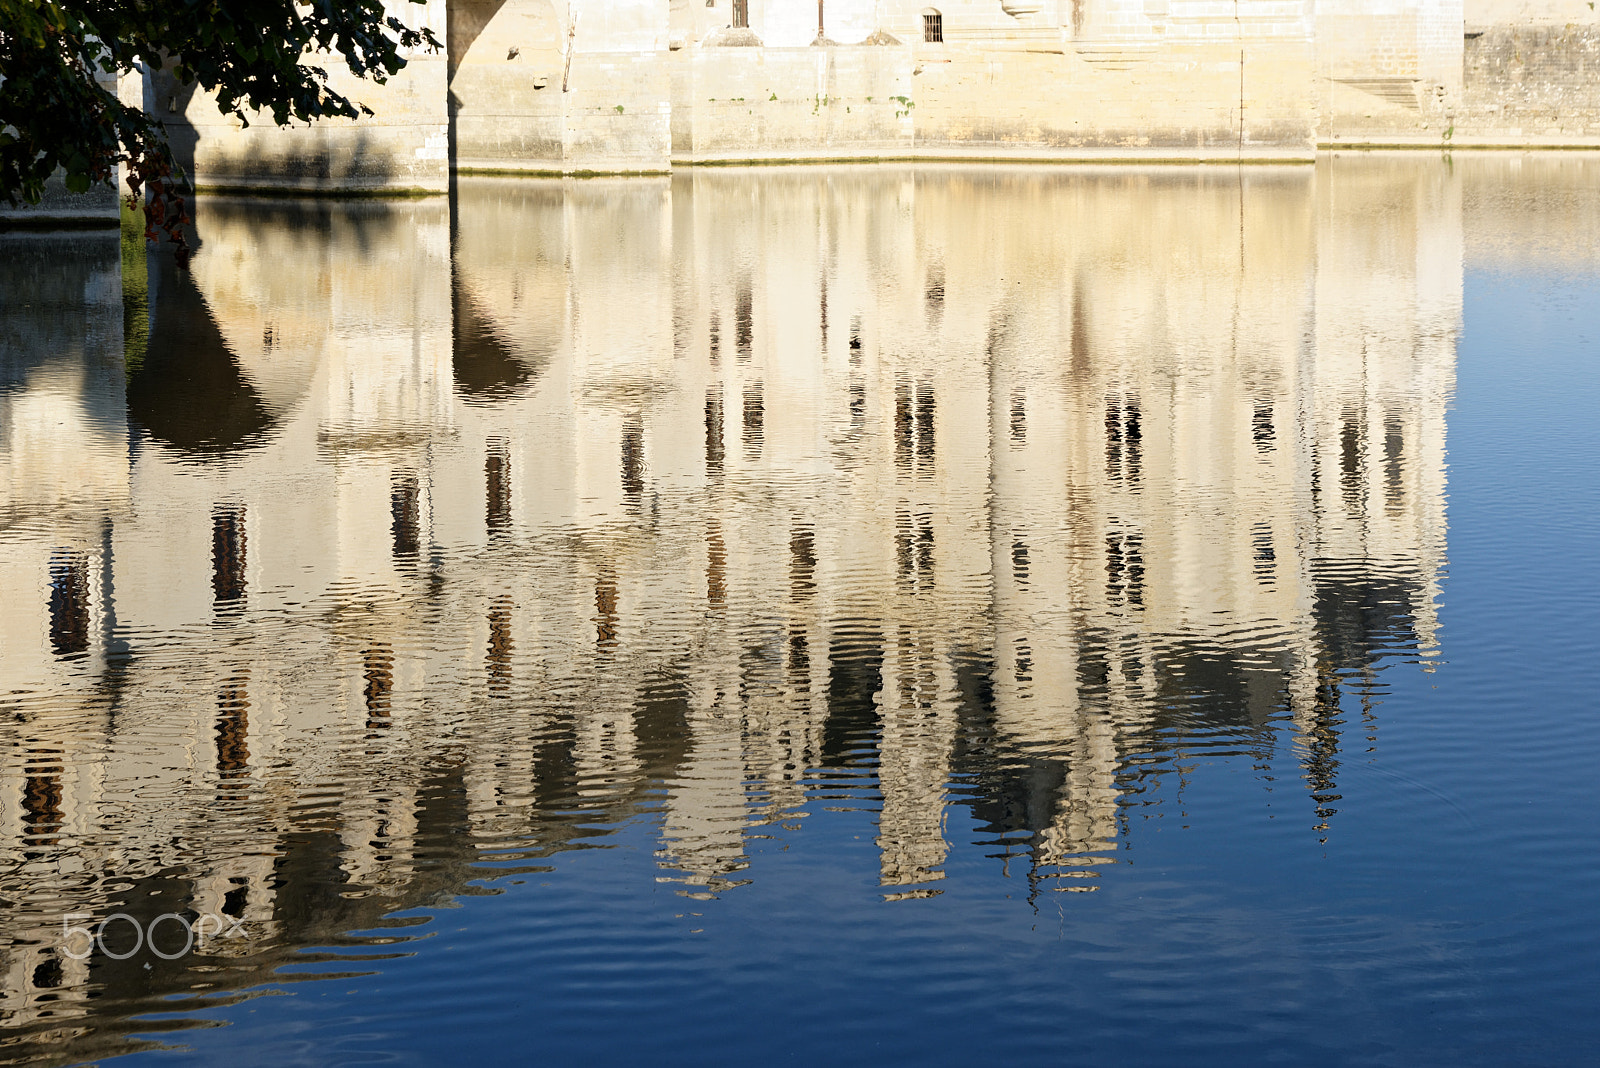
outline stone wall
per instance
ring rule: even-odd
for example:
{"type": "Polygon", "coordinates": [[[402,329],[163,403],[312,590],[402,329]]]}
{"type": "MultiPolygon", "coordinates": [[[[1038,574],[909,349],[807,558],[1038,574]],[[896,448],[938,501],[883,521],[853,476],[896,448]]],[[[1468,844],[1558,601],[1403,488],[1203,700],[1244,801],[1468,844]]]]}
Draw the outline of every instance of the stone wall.
{"type": "Polygon", "coordinates": [[[1464,144],[1600,144],[1600,23],[1562,25],[1505,23],[1469,30],[1465,43],[1465,100],[1455,139],[1464,144]]]}
{"type": "Polygon", "coordinates": [[[732,0],[429,0],[418,17],[448,41],[448,55],[420,54],[383,87],[333,69],[333,84],[374,108],[371,118],[282,130],[262,121],[247,127],[159,73],[144,84],[145,105],[168,124],[181,161],[201,186],[443,192],[452,172],[658,172],[680,163],[843,158],[1308,159],[1324,145],[1600,144],[1600,22],[1584,0],[941,0],[824,0],[820,40],[817,5],[797,0],[747,0],[748,26],[735,27],[732,0]],[[930,40],[923,18],[939,12],[942,39],[930,40]]]}
{"type": "Polygon", "coordinates": [[[0,229],[66,228],[115,228],[118,220],[118,190],[108,184],[96,186],[81,194],[73,194],[66,189],[63,177],[59,173],[47,180],[41,202],[36,205],[19,204],[13,207],[0,198],[0,229]]]}
{"type": "MultiPolygon", "coordinates": [[[[70,193],[66,188],[63,174],[58,171],[46,184],[40,203],[36,205],[20,204],[12,205],[0,196],[0,229],[111,228],[118,226],[119,212],[119,189],[109,184],[93,187],[83,194],[70,193]]],[[[113,78],[101,75],[98,79],[103,88],[117,92],[119,87],[113,78]]]]}
{"type": "Polygon", "coordinates": [[[672,97],[672,155],[680,162],[790,157],[811,158],[909,155],[913,147],[912,56],[906,48],[864,46],[819,48],[714,47],[673,52],[672,97]]]}
{"type": "MultiPolygon", "coordinates": [[[[308,126],[277,127],[269,114],[244,122],[219,110],[212,95],[177,83],[168,71],[153,72],[144,79],[145,110],[165,124],[180,165],[198,187],[371,192],[444,192],[449,182],[449,119],[447,111],[447,59],[442,54],[419,51],[407,55],[407,66],[383,84],[354,77],[339,61],[320,56],[330,86],[374,112],[357,120],[327,119],[308,126]]],[[[447,0],[429,0],[425,5],[403,4],[401,12],[412,24],[431,28],[443,40],[447,0]]]]}
{"type": "Polygon", "coordinates": [[[588,170],[633,172],[665,170],[668,166],[670,81],[666,62],[667,6],[654,0],[613,0],[605,4],[556,4],[549,0],[451,0],[449,11],[449,102],[455,169],[463,171],[535,171],[572,173],[588,170]]]}
{"type": "Polygon", "coordinates": [[[1319,140],[1325,143],[1441,144],[1460,104],[1462,0],[1317,0],[1315,22],[1319,100],[1319,140]]]}
{"type": "Polygon", "coordinates": [[[953,155],[1196,158],[1310,158],[1314,151],[1314,91],[1309,40],[1170,42],[1150,50],[1080,54],[950,52],[941,59],[924,61],[915,82],[916,149],[919,156],[953,155]]]}

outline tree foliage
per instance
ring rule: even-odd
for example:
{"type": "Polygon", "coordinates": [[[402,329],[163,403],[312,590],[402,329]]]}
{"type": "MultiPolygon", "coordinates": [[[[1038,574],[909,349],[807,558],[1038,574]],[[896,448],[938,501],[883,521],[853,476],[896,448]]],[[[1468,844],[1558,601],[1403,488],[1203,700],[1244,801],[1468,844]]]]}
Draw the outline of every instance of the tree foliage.
{"type": "Polygon", "coordinates": [[[318,57],[344,62],[352,74],[381,83],[405,66],[404,51],[442,46],[430,31],[413,29],[387,13],[382,0],[0,0],[0,199],[37,204],[49,177],[62,168],[69,191],[84,192],[93,184],[114,181],[118,163],[128,163],[131,192],[151,191],[151,226],[176,233],[182,221],[174,187],[181,182],[159,123],[117,98],[114,78],[143,66],[171,72],[184,84],[195,84],[215,95],[220,109],[246,123],[266,115],[278,126],[336,116],[356,118],[371,111],[332,88],[318,57]]]}

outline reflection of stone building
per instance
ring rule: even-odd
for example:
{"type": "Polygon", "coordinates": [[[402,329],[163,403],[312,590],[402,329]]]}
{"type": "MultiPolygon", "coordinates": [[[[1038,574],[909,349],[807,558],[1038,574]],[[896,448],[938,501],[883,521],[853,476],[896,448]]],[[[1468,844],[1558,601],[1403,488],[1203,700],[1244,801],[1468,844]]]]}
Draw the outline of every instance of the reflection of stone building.
{"type": "Polygon", "coordinates": [[[192,277],[151,258],[146,345],[73,357],[27,333],[45,318],[7,314],[5,425],[1,566],[9,594],[0,681],[8,759],[0,790],[8,1022],[41,1029],[97,983],[130,997],[189,988],[182,960],[144,974],[58,952],[62,912],[211,912],[245,919],[247,941],[208,948],[234,986],[267,974],[282,953],[463,887],[480,849],[527,862],[640,815],[659,820],[661,877],[700,895],[747,878],[747,841],[842,805],[877,808],[881,884],[892,898],[936,893],[958,804],[1033,877],[1080,888],[1126,828],[1126,796],[1206,745],[1270,748],[1279,723],[1292,732],[1319,810],[1333,807],[1342,720],[1338,692],[1387,652],[1428,658],[1443,542],[1443,419],[1460,308],[1460,179],[1442,171],[1331,163],[1312,173],[862,169],[586,183],[464,183],[450,217],[442,206],[264,207],[209,201],[192,277]]]}

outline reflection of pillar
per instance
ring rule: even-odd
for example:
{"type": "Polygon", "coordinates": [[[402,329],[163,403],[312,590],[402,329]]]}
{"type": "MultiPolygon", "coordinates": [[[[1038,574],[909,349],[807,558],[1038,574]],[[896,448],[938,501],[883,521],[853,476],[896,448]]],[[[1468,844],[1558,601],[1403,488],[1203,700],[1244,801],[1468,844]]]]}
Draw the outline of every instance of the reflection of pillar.
{"type": "MultiPolygon", "coordinates": [[[[1071,717],[1069,750],[1063,755],[1068,765],[1050,824],[1041,831],[1036,856],[1036,865],[1039,875],[1057,879],[1081,879],[1092,875],[1096,866],[1112,862],[1105,854],[1115,849],[1118,832],[1118,800],[1120,796],[1116,780],[1120,762],[1115,727],[1107,716],[1092,714],[1071,717]]],[[[1092,884],[1064,882],[1057,885],[1057,889],[1082,891],[1093,889],[1092,884]]]]}

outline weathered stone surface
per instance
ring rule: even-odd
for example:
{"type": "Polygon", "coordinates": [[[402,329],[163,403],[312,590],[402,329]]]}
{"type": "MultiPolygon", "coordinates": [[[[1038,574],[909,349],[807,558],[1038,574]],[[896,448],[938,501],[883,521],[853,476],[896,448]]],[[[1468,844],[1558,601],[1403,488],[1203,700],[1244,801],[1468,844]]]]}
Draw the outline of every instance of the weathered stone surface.
{"type": "Polygon", "coordinates": [[[184,162],[200,185],[382,191],[445,189],[450,171],[657,173],[677,163],[844,158],[1177,159],[1310,159],[1319,145],[1600,145],[1600,26],[1584,0],[1050,0],[1006,5],[989,0],[827,0],[823,7],[764,0],[579,0],[429,0],[422,18],[448,39],[448,56],[419,56],[389,84],[357,83],[335,70],[334,81],[377,112],[371,119],[282,131],[262,123],[246,129],[158,77],[146,87],[147,105],[169,123],[184,162]]]}
{"type": "Polygon", "coordinates": [[[1456,135],[1464,143],[1527,144],[1554,143],[1600,145],[1600,23],[1584,25],[1502,24],[1486,28],[1465,39],[1465,100],[1456,135]]]}

